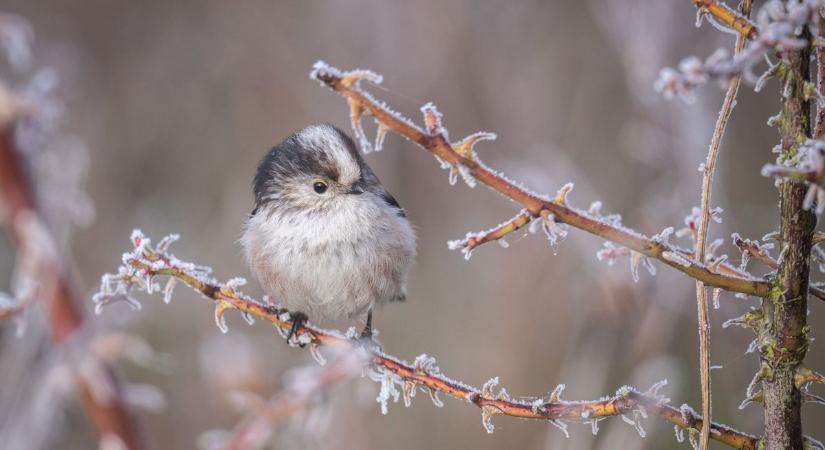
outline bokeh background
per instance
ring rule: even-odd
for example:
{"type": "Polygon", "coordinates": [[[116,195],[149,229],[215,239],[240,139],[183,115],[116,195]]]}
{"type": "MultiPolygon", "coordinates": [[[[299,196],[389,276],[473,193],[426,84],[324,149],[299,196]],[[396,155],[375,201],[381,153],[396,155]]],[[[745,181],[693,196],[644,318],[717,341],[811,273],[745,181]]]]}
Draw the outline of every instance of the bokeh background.
{"type": "MultiPolygon", "coordinates": [[[[479,130],[495,131],[500,139],[477,148],[484,161],[537,191],[552,193],[569,180],[576,183],[570,201],[581,208],[601,199],[606,213],[621,213],[625,223],[649,235],[676,226],[699,200],[699,174],[723,92],[715,84],[702,89],[694,105],[665,100],[651,88],[659,69],[692,54],[706,56],[719,46],[732,47],[733,37],[694,23],[695,8],[687,0],[440,1],[203,1],[1,0],[0,10],[27,18],[35,33],[35,67],[52,67],[61,80],[55,94],[65,105],[60,124],[73,155],[57,161],[48,178],[72,169],[95,206],[95,218],[65,241],[85,299],[91,298],[101,274],[115,270],[134,227],[157,239],[175,231],[183,235],[174,252],[181,258],[212,266],[217,277],[249,276],[238,245],[241,223],[253,204],[250,185],[255,166],[267,149],[295,130],[314,122],[328,122],[349,130],[346,102],[306,77],[318,58],[341,68],[367,67],[385,75],[384,88],[370,90],[418,122],[420,104],[435,100],[454,139],[479,130]]],[[[565,399],[594,399],[629,384],[645,389],[662,378],[670,381],[664,392],[678,405],[685,402],[699,408],[697,323],[693,281],[665,267],[634,284],[627,260],[610,267],[594,257],[603,241],[574,229],[555,254],[543,235],[511,237],[509,249],[491,245],[477,249],[467,262],[445,242],[511,218],[519,207],[484,188],[451,187],[431,155],[390,134],[383,152],[367,156],[370,164],[408,212],[419,236],[419,257],[411,278],[408,303],[386,306],[375,316],[385,351],[411,361],[419,353],[434,355],[445,374],[477,386],[496,375],[512,395],[538,395],[566,383],[565,399]]],[[[165,397],[165,408],[138,414],[144,433],[157,449],[195,448],[204,431],[231,428],[241,418],[225,400],[226,389],[246,388],[268,396],[278,391],[289,369],[314,364],[308,352],[289,348],[265,323],[249,327],[232,314],[227,336],[214,327],[212,306],[182,287],[170,306],[157,296],[145,299],[138,313],[119,303],[89,321],[100,332],[129,332],[146,340],[165,362],[152,369],[124,362],[118,369],[130,382],[154,385],[165,397]]],[[[335,389],[327,428],[309,427],[299,418],[276,427],[272,448],[377,449],[603,449],[690,448],[676,442],[671,425],[655,419],[646,420],[647,439],[619,419],[603,421],[595,437],[588,426],[571,424],[569,440],[550,424],[495,416],[496,433],[485,434],[478,410],[449,398],[439,410],[420,394],[409,409],[395,403],[384,417],[374,399],[379,385],[362,379],[335,389]]],[[[8,326],[0,328],[0,430],[13,448],[92,448],[97,445],[77,403],[69,397],[42,397],[40,382],[58,361],[37,312],[27,313],[28,333],[18,340],[8,326]]],[[[711,238],[726,238],[722,251],[739,260],[728,239],[732,231],[756,239],[777,227],[777,191],[758,171],[769,160],[778,135],[764,123],[778,108],[778,86],[772,81],[759,96],[744,85],[722,148],[713,201],[724,209],[724,224],[712,224],[711,238]]],[[[746,349],[753,336],[744,329],[721,329],[721,322],[747,311],[755,301],[723,294],[720,309],[711,311],[713,376],[714,418],[751,433],[761,429],[762,411],[758,406],[737,409],[758,362],[746,349]]],[[[14,261],[8,240],[0,241],[0,287],[7,287],[14,261]]],[[[821,407],[805,406],[805,428],[815,435],[825,417],[821,407]]],[[[815,338],[825,326],[825,308],[813,299],[810,318],[815,338]]],[[[807,358],[820,371],[825,351],[817,341],[807,358]]],[[[253,282],[245,291],[258,296],[261,290],[253,282]]]]}

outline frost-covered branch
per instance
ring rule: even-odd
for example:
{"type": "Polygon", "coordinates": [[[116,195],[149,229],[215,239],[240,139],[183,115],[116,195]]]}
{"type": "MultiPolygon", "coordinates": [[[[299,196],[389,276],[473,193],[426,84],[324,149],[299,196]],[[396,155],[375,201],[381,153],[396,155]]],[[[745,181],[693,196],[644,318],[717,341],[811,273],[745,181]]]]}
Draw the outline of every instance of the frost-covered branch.
{"type": "MultiPolygon", "coordinates": [[[[472,146],[481,138],[492,139],[491,133],[475,134],[457,143],[451,143],[438,111],[432,103],[422,107],[425,126],[421,127],[390,109],[387,105],[360,88],[359,82],[364,79],[378,84],[382,77],[370,71],[359,70],[343,72],[322,62],[317,62],[310,76],[344,97],[350,106],[350,115],[356,137],[365,151],[373,148],[361,127],[362,115],[371,114],[378,124],[378,133],[381,141],[388,130],[392,130],[435,155],[442,167],[449,170],[451,184],[460,176],[472,188],[479,182],[522,205],[532,218],[544,231],[552,245],[565,236],[567,226],[572,226],[621,245],[639,261],[649,258],[655,259],[711,286],[761,297],[769,292],[769,284],[744,274],[740,276],[732,275],[736,270],[723,262],[717,270],[711,270],[707,265],[692,258],[693,252],[668,244],[666,238],[668,233],[661,233],[661,237],[648,237],[623,226],[615,215],[606,217],[570,206],[565,199],[570,190],[563,188],[564,195],[552,197],[531,192],[520,184],[491,169],[481,162],[472,146]]],[[[494,229],[491,235],[500,237],[525,225],[519,215],[514,221],[506,223],[501,230],[494,229]]],[[[453,243],[452,248],[459,248],[470,243],[469,238],[463,243],[453,243]]]]}
{"type": "Polygon", "coordinates": [[[698,20],[707,15],[709,20],[716,20],[740,34],[748,39],[754,39],[758,37],[759,33],[758,27],[745,16],[738,13],[726,5],[715,0],[692,0],[694,4],[698,9],[698,20]]]}
{"type": "MultiPolygon", "coordinates": [[[[513,398],[503,389],[498,387],[498,378],[491,379],[479,389],[443,375],[432,356],[419,355],[412,364],[384,353],[375,346],[363,343],[354,327],[344,334],[305,323],[298,325],[292,345],[307,346],[319,362],[324,361],[319,349],[327,347],[343,350],[357,350],[367,353],[367,376],[381,385],[376,400],[386,414],[389,402],[403,401],[408,407],[418,391],[426,392],[437,406],[441,406],[440,393],[471,403],[482,410],[482,425],[488,432],[493,433],[492,416],[500,415],[549,421],[566,432],[568,423],[585,423],[597,431],[599,422],[607,417],[620,416],[641,434],[645,434],[640,420],[650,415],[655,415],[673,424],[679,430],[687,429],[692,437],[703,425],[702,419],[687,406],[676,408],[659,391],[665,383],[661,382],[644,392],[626,386],[618,390],[615,395],[592,401],[567,401],[559,398],[564,386],[560,385],[547,396],[513,398]]],[[[117,273],[102,276],[100,291],[93,297],[98,313],[105,305],[121,300],[137,309],[141,304],[130,295],[137,291],[152,293],[162,291],[166,302],[170,301],[176,282],[182,282],[215,303],[215,323],[224,332],[228,331],[225,319],[225,312],[236,309],[251,324],[256,317],[274,325],[283,338],[293,327],[292,317],[288,311],[275,304],[257,301],[239,291],[244,280],[235,278],[223,284],[211,276],[211,269],[178,259],[168,251],[168,247],[178,236],[166,237],[155,246],[137,229],[132,236],[133,250],[124,254],[117,273]],[[158,276],[167,276],[168,280],[163,288],[155,281],[158,276]]],[[[734,448],[753,450],[757,449],[758,438],[719,424],[711,424],[711,437],[734,448]]],[[[683,431],[678,431],[676,436],[683,436],[683,431]]]]}
{"type": "MultiPolygon", "coordinates": [[[[668,67],[662,69],[653,87],[667,98],[678,96],[688,102],[694,101],[696,88],[716,79],[728,79],[733,76],[743,74],[747,80],[755,83],[755,88],[758,92],[767,80],[773,76],[782,75],[785,71],[784,57],[788,52],[801,49],[808,45],[808,41],[800,36],[806,26],[817,32],[819,24],[819,11],[822,6],[822,0],[803,0],[784,3],[779,0],[770,0],[762,7],[757,15],[758,32],[746,24],[745,29],[754,30],[747,35],[751,40],[743,50],[732,57],[723,49],[718,49],[704,61],[694,55],[682,60],[676,69],[668,67]],[[754,67],[764,60],[768,60],[768,68],[758,78],[753,72],[754,67]],[[777,55],[781,60],[772,64],[767,57],[777,55]]],[[[711,23],[718,28],[733,33],[742,33],[741,22],[735,19],[717,21],[713,19],[711,23]]],[[[713,11],[718,11],[721,17],[731,17],[721,12],[726,10],[735,15],[729,8],[715,2],[700,1],[694,0],[694,3],[710,3],[715,4],[713,11]]],[[[712,11],[707,7],[700,7],[699,23],[702,17],[719,18],[716,14],[702,14],[712,11]]],[[[807,90],[811,97],[823,100],[812,85],[807,90]]],[[[787,80],[789,84],[797,81],[787,80]]]]}
{"type": "MultiPolygon", "coordinates": [[[[703,177],[701,187],[701,201],[696,230],[695,247],[695,256],[697,260],[704,261],[708,231],[711,217],[711,207],[712,181],[722,139],[733,109],[740,82],[741,77],[735,75],[730,80],[714,129],[703,169],[703,177]]],[[[708,310],[707,291],[703,282],[696,280],[696,287],[699,333],[700,367],[701,394],[702,400],[702,412],[704,417],[712,418],[711,411],[711,389],[710,378],[709,337],[710,327],[708,317],[708,310]]],[[[734,47],[735,54],[739,54],[744,47],[747,34],[739,34],[736,39],[734,47]]],[[[700,448],[704,450],[708,448],[709,430],[703,429],[700,438],[700,448]]],[[[751,6],[751,0],[744,0],[741,5],[742,14],[746,17],[750,14],[751,6]]],[[[733,21],[731,25],[741,24],[741,21],[733,21]]],[[[704,6],[699,9],[709,10],[710,6],[704,6]]]]}
{"type": "Polygon", "coordinates": [[[464,239],[449,241],[447,246],[451,249],[461,249],[466,258],[469,258],[473,250],[478,246],[489,242],[498,241],[500,245],[506,248],[509,244],[503,239],[509,234],[515,232],[533,223],[533,218],[532,214],[525,210],[520,213],[511,219],[489,230],[475,233],[467,233],[464,239]]]}
{"type": "MultiPolygon", "coordinates": [[[[736,233],[732,235],[733,244],[742,252],[742,266],[745,266],[749,260],[753,259],[758,261],[770,269],[775,270],[779,268],[779,262],[770,255],[769,250],[775,246],[771,243],[763,243],[761,244],[757,241],[743,238],[736,233]]],[[[822,300],[825,300],[825,290],[819,287],[811,285],[809,289],[810,294],[822,300]]]]}

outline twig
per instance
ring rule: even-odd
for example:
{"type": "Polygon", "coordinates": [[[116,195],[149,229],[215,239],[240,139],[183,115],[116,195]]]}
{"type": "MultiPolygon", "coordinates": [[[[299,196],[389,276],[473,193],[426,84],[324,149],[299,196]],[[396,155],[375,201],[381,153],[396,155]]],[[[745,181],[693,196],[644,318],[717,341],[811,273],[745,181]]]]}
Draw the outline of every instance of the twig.
{"type": "MultiPolygon", "coordinates": [[[[119,392],[119,380],[109,365],[102,364],[101,374],[115,390],[110,402],[104,403],[95,398],[92,388],[87,381],[81,381],[78,386],[78,392],[88,418],[101,436],[116,435],[128,450],[144,449],[144,444],[131,419],[119,392]]],[[[0,200],[4,205],[10,223],[14,223],[22,216],[38,217],[30,182],[26,179],[20,154],[15,146],[14,119],[0,123],[0,200]]],[[[58,344],[66,341],[72,337],[74,333],[82,328],[84,319],[68,277],[59,261],[52,261],[40,274],[39,281],[50,288],[41,293],[48,300],[46,305],[47,317],[53,340],[58,344]]],[[[9,230],[16,246],[21,246],[23,239],[20,227],[12,226],[9,230]]],[[[3,117],[17,119],[13,115],[3,117]]],[[[0,105],[0,110],[9,105],[0,105]]]]}
{"type": "Polygon", "coordinates": [[[819,373],[814,371],[807,367],[803,366],[799,366],[796,373],[795,382],[796,386],[801,389],[806,385],[810,383],[817,383],[825,385],[825,375],[819,373]]]}
{"type": "MultiPolygon", "coordinates": [[[[711,201],[711,191],[714,172],[723,135],[731,114],[741,79],[740,75],[735,75],[728,81],[728,88],[719,113],[712,137],[704,167],[701,191],[700,217],[698,223],[696,242],[696,254],[695,258],[699,261],[705,261],[705,250],[710,219],[711,201]]],[[[699,329],[700,377],[703,417],[711,418],[711,399],[709,343],[709,328],[707,291],[703,282],[696,280],[696,289],[699,329]]],[[[700,437],[700,448],[704,450],[708,448],[710,430],[706,428],[702,430],[700,437]]],[[[747,34],[739,34],[735,43],[735,54],[741,52],[745,45],[747,34]]],[[[749,15],[751,7],[751,0],[744,0],[741,6],[741,10],[744,17],[749,15]]],[[[740,21],[735,21],[731,25],[735,27],[740,21]]],[[[709,5],[702,6],[710,10],[709,5]]]]}
{"type": "MultiPolygon", "coordinates": [[[[643,434],[639,420],[647,414],[654,414],[680,428],[698,430],[703,427],[703,419],[691,413],[690,407],[674,408],[658,391],[665,383],[658,383],[644,393],[629,387],[620,388],[614,396],[594,401],[565,401],[560,399],[561,385],[548,397],[533,397],[525,400],[512,398],[502,389],[494,393],[498,380],[494,378],[479,389],[449,378],[438,369],[433,358],[423,355],[411,364],[384,353],[375,347],[359,343],[355,331],[349,337],[334,331],[321,329],[308,324],[300,324],[297,328],[298,342],[309,345],[314,352],[322,345],[344,350],[361,349],[367,353],[371,369],[382,382],[383,407],[397,385],[402,386],[403,396],[406,405],[419,389],[429,392],[435,403],[440,406],[439,392],[471,403],[482,410],[483,423],[488,432],[493,432],[491,417],[500,414],[514,417],[549,421],[566,430],[566,421],[596,423],[602,418],[621,415],[643,434]]],[[[222,284],[210,276],[208,268],[181,261],[165,250],[170,240],[166,239],[153,248],[149,240],[136,230],[132,239],[135,249],[123,256],[123,264],[117,274],[103,276],[100,293],[95,296],[98,308],[116,299],[127,299],[132,305],[137,301],[127,296],[134,290],[154,291],[153,277],[165,276],[178,280],[214,302],[216,323],[225,331],[224,313],[229,310],[239,310],[244,317],[252,316],[271,322],[284,337],[293,326],[292,318],[288,311],[273,304],[258,302],[235,289],[240,283],[238,279],[222,284]]],[[[756,450],[759,438],[713,422],[710,435],[716,440],[738,449],[756,450]]],[[[164,292],[166,300],[171,293],[168,288],[164,292]]]]}
{"type": "MultiPolygon", "coordinates": [[[[748,257],[752,257],[759,261],[772,270],[778,269],[779,263],[768,254],[759,246],[754,241],[743,239],[737,234],[734,234],[733,239],[734,244],[748,257]]],[[[818,298],[825,301],[825,290],[815,286],[809,285],[809,293],[818,298]]],[[[815,234],[813,242],[817,242],[815,234]]]]}
{"type": "Polygon", "coordinates": [[[440,115],[432,105],[424,105],[426,131],[404,117],[394,112],[359,87],[357,82],[367,78],[374,82],[380,81],[380,76],[366,71],[343,72],[319,61],[310,76],[346,98],[351,110],[352,116],[357,118],[366,113],[372,114],[380,125],[410,140],[436,156],[454,174],[461,174],[473,182],[478,181],[520,204],[535,218],[549,216],[555,222],[566,224],[622,245],[639,254],[656,259],[710,286],[762,297],[768,294],[770,287],[767,282],[747,276],[741,277],[724,274],[724,270],[736,270],[729,267],[714,271],[692,258],[692,252],[645,236],[622,226],[606,221],[553,199],[546,198],[530,192],[484,165],[474,153],[463,155],[450,143],[440,122],[440,115]]]}
{"type": "Polygon", "coordinates": [[[693,4],[699,8],[704,12],[711,15],[723,23],[727,25],[736,31],[742,36],[748,39],[754,39],[759,36],[759,31],[755,24],[747,18],[747,14],[741,15],[726,5],[715,0],[692,0],[693,4]]]}
{"type": "Polygon", "coordinates": [[[772,270],[776,270],[779,266],[778,262],[767,253],[765,249],[760,246],[758,242],[741,238],[738,234],[734,234],[732,238],[734,244],[743,254],[743,258],[753,258],[759,261],[772,270]]]}
{"type": "Polygon", "coordinates": [[[499,225],[492,229],[486,231],[475,233],[468,233],[463,240],[450,241],[448,244],[451,249],[462,248],[465,254],[468,255],[477,247],[488,242],[499,241],[502,245],[506,246],[504,239],[505,236],[521,229],[530,224],[534,217],[528,211],[523,211],[508,221],[499,225]]]}

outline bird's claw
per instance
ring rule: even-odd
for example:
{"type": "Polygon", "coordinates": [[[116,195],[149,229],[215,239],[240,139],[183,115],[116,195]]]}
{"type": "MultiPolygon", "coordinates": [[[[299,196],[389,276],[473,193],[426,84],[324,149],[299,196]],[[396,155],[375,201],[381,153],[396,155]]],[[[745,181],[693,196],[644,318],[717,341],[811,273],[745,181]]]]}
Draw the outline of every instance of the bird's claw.
{"type": "MultiPolygon", "coordinates": [[[[298,337],[297,334],[300,328],[304,327],[308,319],[307,315],[301,312],[291,313],[292,317],[292,324],[289,332],[287,336],[287,342],[291,344],[293,342],[292,337],[298,337]]],[[[296,339],[296,344],[302,348],[307,345],[304,343],[300,342],[300,339],[296,339]]]]}

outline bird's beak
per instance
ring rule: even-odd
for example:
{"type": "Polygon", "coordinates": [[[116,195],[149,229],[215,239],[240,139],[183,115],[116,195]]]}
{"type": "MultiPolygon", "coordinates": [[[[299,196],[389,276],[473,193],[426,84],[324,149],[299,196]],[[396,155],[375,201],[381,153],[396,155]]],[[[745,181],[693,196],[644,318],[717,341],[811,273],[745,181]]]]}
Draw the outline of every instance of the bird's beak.
{"type": "Polygon", "coordinates": [[[352,185],[352,186],[348,194],[358,195],[362,194],[366,191],[365,190],[361,182],[357,182],[352,185]]]}

